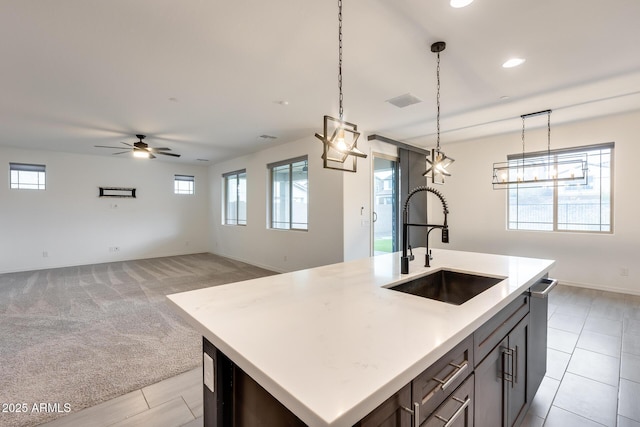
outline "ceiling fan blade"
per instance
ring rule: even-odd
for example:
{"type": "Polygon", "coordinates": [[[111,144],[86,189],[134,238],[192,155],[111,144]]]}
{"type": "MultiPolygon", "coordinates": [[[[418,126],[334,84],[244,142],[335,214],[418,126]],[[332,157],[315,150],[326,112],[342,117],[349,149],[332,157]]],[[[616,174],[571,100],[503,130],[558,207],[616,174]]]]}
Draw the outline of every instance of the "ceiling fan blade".
{"type": "Polygon", "coordinates": [[[133,147],[133,145],[128,143],[124,142],[121,141],[121,144],[123,144],[129,147],[133,147]]]}
{"type": "Polygon", "coordinates": [[[152,151],[171,151],[171,149],[166,147],[152,148],[150,147],[149,149],[152,151]]]}
{"type": "Polygon", "coordinates": [[[109,148],[118,149],[122,149],[123,147],[107,146],[97,145],[93,147],[104,148],[109,148]]]}
{"type": "Polygon", "coordinates": [[[156,152],[156,154],[170,156],[174,157],[178,157],[182,156],[180,154],[176,154],[164,152],[156,152]]]}
{"type": "Polygon", "coordinates": [[[112,153],[112,155],[116,155],[121,154],[129,153],[132,151],[128,150],[127,151],[123,151],[114,153],[112,153]]]}
{"type": "Polygon", "coordinates": [[[149,159],[153,159],[157,157],[155,156],[154,156],[150,151],[149,154],[149,159]]]}

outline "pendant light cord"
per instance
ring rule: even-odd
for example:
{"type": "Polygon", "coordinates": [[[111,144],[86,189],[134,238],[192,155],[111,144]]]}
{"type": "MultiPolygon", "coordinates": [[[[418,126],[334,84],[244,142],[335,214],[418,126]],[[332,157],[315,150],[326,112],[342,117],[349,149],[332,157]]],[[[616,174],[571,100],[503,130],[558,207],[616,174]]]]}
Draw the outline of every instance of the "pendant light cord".
{"type": "Polygon", "coordinates": [[[436,96],[437,104],[437,149],[436,147],[437,152],[440,152],[440,52],[438,52],[437,55],[437,98],[436,96]]]}
{"type": "Polygon", "coordinates": [[[342,0],[338,0],[338,20],[339,24],[338,29],[339,51],[338,66],[338,77],[339,99],[339,118],[341,122],[343,119],[343,102],[342,79],[342,53],[343,49],[342,32],[342,0]]]}

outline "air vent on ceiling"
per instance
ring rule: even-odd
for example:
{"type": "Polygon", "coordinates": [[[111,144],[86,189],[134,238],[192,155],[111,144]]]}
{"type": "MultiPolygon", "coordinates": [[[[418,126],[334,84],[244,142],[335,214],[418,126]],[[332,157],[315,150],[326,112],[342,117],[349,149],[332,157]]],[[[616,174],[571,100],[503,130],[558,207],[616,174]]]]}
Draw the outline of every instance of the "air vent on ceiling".
{"type": "Polygon", "coordinates": [[[413,95],[409,93],[404,94],[385,101],[399,108],[403,108],[408,106],[422,102],[422,100],[413,95]]]}
{"type": "Polygon", "coordinates": [[[275,136],[264,134],[262,135],[260,135],[259,138],[266,140],[270,140],[277,139],[277,137],[275,136]]]}

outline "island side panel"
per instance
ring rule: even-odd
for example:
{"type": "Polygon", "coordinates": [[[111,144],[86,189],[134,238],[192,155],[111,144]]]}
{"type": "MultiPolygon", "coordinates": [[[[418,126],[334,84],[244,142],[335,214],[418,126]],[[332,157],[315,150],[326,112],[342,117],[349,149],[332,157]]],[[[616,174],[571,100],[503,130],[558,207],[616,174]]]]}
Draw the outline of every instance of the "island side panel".
{"type": "Polygon", "coordinates": [[[204,367],[203,370],[203,397],[204,427],[231,426],[233,421],[231,408],[225,410],[224,402],[229,402],[228,405],[232,402],[232,388],[233,370],[231,361],[214,347],[207,339],[203,337],[203,351],[213,359],[214,373],[214,389],[212,392],[204,383],[204,367]]]}
{"type": "Polygon", "coordinates": [[[203,350],[214,360],[215,378],[216,387],[213,392],[203,385],[204,427],[252,427],[256,426],[267,427],[305,427],[306,423],[303,422],[221,352],[203,336],[203,350]]]}

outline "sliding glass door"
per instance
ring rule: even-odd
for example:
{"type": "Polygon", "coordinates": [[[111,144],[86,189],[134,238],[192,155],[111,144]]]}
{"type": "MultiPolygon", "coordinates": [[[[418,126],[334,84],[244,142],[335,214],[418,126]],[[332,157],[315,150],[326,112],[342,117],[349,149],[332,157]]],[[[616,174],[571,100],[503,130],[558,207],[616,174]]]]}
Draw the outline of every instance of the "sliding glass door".
{"type": "Polygon", "coordinates": [[[393,157],[383,155],[374,153],[373,184],[373,219],[372,223],[373,235],[372,255],[387,253],[398,251],[398,159],[393,157]]]}

